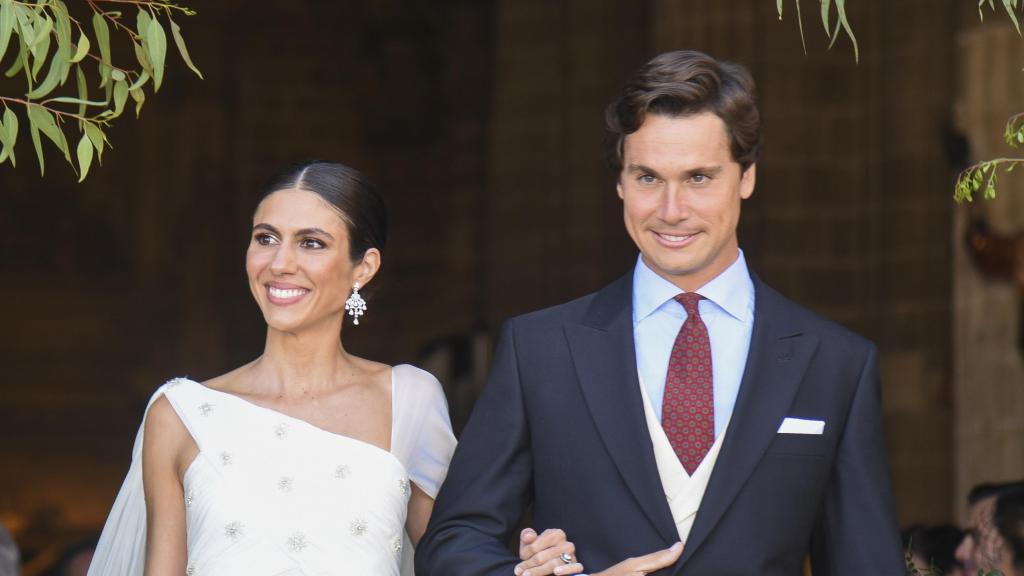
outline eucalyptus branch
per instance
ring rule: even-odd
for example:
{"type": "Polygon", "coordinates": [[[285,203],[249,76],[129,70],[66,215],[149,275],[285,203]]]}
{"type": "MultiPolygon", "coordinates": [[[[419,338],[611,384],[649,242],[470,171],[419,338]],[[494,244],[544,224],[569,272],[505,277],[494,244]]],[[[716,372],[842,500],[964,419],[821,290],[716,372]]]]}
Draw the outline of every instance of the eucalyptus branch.
{"type": "Polygon", "coordinates": [[[118,4],[129,4],[138,6],[145,5],[151,8],[171,10],[176,10],[187,16],[192,16],[196,15],[195,10],[169,2],[152,1],[142,0],[92,0],[95,2],[100,2],[118,4]]]}
{"type": "Polygon", "coordinates": [[[94,155],[101,160],[103,151],[110,146],[104,131],[122,114],[129,99],[133,100],[137,118],[147,98],[147,84],[154,94],[160,89],[167,67],[168,36],[173,37],[173,42],[186,65],[202,79],[201,73],[191,60],[179,27],[172,17],[174,13],[193,15],[195,11],[167,0],[84,0],[92,13],[90,30],[72,16],[64,0],[0,0],[0,61],[10,52],[16,56],[6,75],[11,78],[24,70],[26,92],[22,95],[0,96],[0,164],[9,161],[15,167],[20,125],[27,124],[27,131],[38,160],[41,173],[46,173],[42,135],[51,142],[78,173],[80,182],[88,174],[94,155]],[[137,67],[114,63],[111,32],[123,31],[132,44],[137,67]],[[118,11],[104,11],[100,4],[132,5],[138,9],[132,24],[118,11]],[[71,136],[70,123],[77,124],[80,134],[74,160],[68,141],[71,136]],[[99,78],[100,93],[90,98],[90,76],[99,78]],[[84,64],[86,58],[98,64],[97,72],[87,75],[84,64]],[[22,105],[26,124],[9,105],[22,105]],[[60,90],[72,77],[71,90],[60,90]],[[90,108],[99,109],[96,113],[87,112],[90,108]]]}

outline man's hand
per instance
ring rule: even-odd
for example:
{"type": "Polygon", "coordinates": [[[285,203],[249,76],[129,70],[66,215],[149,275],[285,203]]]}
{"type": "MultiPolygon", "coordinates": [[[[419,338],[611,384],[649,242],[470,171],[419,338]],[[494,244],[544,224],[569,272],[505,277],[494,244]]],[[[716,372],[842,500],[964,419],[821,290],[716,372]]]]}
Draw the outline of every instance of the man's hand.
{"type": "Polygon", "coordinates": [[[569,575],[581,573],[584,569],[582,564],[575,559],[575,545],[567,539],[566,534],[561,529],[549,529],[538,535],[532,528],[525,528],[520,535],[520,557],[523,561],[514,568],[515,576],[528,576],[569,575]],[[563,553],[567,555],[574,561],[566,564],[561,557],[563,553]]]}
{"type": "Polygon", "coordinates": [[[678,542],[670,548],[635,558],[630,558],[592,576],[645,576],[650,573],[673,565],[679,558],[683,551],[683,544],[678,542]]]}

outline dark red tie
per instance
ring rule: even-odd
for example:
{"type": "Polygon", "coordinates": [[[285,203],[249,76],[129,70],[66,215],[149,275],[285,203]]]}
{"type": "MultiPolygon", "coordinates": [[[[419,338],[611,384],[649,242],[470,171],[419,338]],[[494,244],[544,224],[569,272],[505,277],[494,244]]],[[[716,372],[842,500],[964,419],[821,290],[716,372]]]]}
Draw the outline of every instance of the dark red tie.
{"type": "Polygon", "coordinates": [[[704,298],[695,292],[679,294],[676,299],[686,309],[687,317],[677,336],[671,352],[663,397],[662,426],[677,456],[690,476],[694,473],[714,442],[714,414],[711,348],[707,329],[699,314],[698,302],[704,298]]]}

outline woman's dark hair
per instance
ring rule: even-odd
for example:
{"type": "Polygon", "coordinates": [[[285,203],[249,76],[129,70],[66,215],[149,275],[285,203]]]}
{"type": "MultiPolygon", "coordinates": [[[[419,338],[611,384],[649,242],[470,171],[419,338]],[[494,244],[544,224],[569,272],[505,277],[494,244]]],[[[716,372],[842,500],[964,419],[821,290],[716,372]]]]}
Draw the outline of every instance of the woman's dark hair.
{"type": "Polygon", "coordinates": [[[627,82],[618,98],[609,105],[605,114],[607,127],[613,138],[610,160],[616,170],[621,172],[625,137],[641,128],[647,114],[663,115],[674,118],[712,112],[724,122],[729,138],[732,157],[745,170],[757,160],[761,142],[760,116],[756,103],[755,85],[751,75],[743,66],[717,60],[702,52],[689,50],[680,50],[660,54],[638,69],[627,82]]]}
{"type": "Polygon", "coordinates": [[[997,499],[993,516],[993,522],[1012,555],[1012,564],[1018,573],[1024,572],[1024,489],[1017,488],[1002,492],[997,499]]]}
{"type": "Polygon", "coordinates": [[[382,199],[366,176],[354,169],[341,164],[314,160],[293,165],[274,176],[264,188],[257,205],[274,192],[289,189],[297,189],[315,193],[336,210],[346,225],[349,237],[351,260],[360,261],[371,247],[382,251],[386,242],[387,228],[387,213],[382,199]]]}

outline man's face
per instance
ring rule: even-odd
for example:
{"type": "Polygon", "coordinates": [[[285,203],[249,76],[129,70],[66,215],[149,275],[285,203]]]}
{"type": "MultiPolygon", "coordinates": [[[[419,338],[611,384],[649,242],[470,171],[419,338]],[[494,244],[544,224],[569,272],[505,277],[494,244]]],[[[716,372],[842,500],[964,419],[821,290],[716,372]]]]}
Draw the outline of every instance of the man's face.
{"type": "Polygon", "coordinates": [[[955,552],[955,557],[964,566],[964,573],[970,576],[976,575],[980,569],[989,570],[996,568],[1000,562],[1001,542],[996,529],[992,522],[996,498],[992,496],[978,501],[969,508],[969,525],[966,534],[955,552]]]}
{"type": "Polygon", "coordinates": [[[618,193],[624,204],[624,217],[626,229],[640,250],[645,263],[654,271],[686,291],[696,290],[725,270],[738,256],[737,228],[741,201],[753,194],[756,169],[752,164],[745,172],[732,157],[729,140],[724,122],[710,111],[682,117],[649,115],[638,130],[625,138],[623,148],[623,169],[619,176],[618,193]]]}

